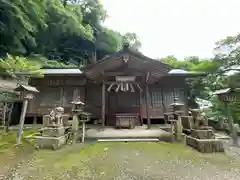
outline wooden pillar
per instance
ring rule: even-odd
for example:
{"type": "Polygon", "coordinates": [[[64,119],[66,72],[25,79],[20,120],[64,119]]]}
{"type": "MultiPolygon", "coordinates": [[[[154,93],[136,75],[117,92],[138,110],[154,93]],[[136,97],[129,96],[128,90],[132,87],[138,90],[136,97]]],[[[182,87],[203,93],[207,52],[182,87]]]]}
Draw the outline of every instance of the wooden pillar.
{"type": "Polygon", "coordinates": [[[105,84],[103,80],[102,85],[102,127],[106,126],[105,125],[105,103],[106,105],[105,101],[106,99],[105,95],[106,91],[105,93],[106,89],[105,84]]]}
{"type": "Polygon", "coordinates": [[[28,105],[29,100],[30,99],[26,98],[24,100],[21,114],[20,119],[19,127],[17,135],[16,144],[20,144],[21,143],[21,139],[23,131],[25,118],[26,113],[28,105]]]}
{"type": "Polygon", "coordinates": [[[142,92],[139,88],[139,109],[140,121],[142,127],[143,124],[142,111],[142,92]]]}
{"type": "Polygon", "coordinates": [[[87,97],[88,93],[87,95],[87,89],[88,85],[89,85],[87,80],[86,79],[86,84],[84,86],[84,102],[86,105],[87,101],[87,97]]]}
{"type": "Polygon", "coordinates": [[[167,119],[165,119],[165,115],[164,115],[166,112],[166,107],[164,101],[164,90],[162,86],[161,91],[161,97],[162,103],[163,115],[165,124],[167,124],[167,119]]]}
{"type": "Polygon", "coordinates": [[[36,125],[37,123],[37,116],[34,116],[33,119],[33,124],[36,125]]]}
{"type": "Polygon", "coordinates": [[[185,88],[184,91],[184,115],[187,116],[189,115],[189,111],[188,98],[188,93],[189,89],[187,88],[185,88]]]}
{"type": "Polygon", "coordinates": [[[166,108],[164,102],[164,91],[162,87],[161,90],[161,97],[163,109],[163,113],[166,113],[166,108]]]}
{"type": "Polygon", "coordinates": [[[64,98],[64,88],[62,86],[60,89],[60,102],[59,106],[62,106],[63,108],[64,104],[63,100],[64,98]]]}
{"type": "Polygon", "coordinates": [[[149,89],[148,84],[146,84],[145,89],[146,104],[146,108],[147,122],[148,129],[150,129],[151,121],[149,115],[149,103],[150,105],[149,100],[150,102],[149,97],[149,89]]]}

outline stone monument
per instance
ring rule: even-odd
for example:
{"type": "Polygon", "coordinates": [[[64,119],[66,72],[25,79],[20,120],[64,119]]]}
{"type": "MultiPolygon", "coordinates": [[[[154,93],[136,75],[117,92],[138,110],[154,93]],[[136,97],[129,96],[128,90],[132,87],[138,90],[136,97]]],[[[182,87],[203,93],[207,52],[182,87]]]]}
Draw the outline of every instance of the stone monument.
{"type": "Polygon", "coordinates": [[[48,148],[57,149],[64,145],[66,143],[65,128],[64,124],[63,122],[67,119],[65,115],[64,117],[64,108],[60,107],[57,107],[52,110],[51,111],[49,115],[45,115],[43,118],[43,123],[44,127],[41,129],[42,133],[42,136],[36,136],[36,142],[38,147],[41,148],[48,148]]]}
{"type": "Polygon", "coordinates": [[[192,118],[193,122],[192,128],[190,131],[190,135],[186,137],[186,144],[194,148],[203,153],[221,152],[225,152],[224,151],[223,143],[220,140],[216,139],[215,140],[214,134],[212,128],[208,126],[208,124],[207,119],[204,119],[201,115],[201,110],[199,109],[193,109],[191,110],[192,114],[192,118]]]}

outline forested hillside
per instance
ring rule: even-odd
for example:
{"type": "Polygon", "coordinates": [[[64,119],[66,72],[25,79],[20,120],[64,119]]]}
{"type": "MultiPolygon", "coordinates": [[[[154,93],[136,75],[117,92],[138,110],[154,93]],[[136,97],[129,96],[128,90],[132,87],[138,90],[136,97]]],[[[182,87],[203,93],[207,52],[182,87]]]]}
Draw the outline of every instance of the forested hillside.
{"type": "Polygon", "coordinates": [[[73,0],[69,1],[65,0],[10,0],[0,0],[0,5],[1,9],[0,14],[0,35],[1,39],[0,44],[0,55],[2,58],[6,58],[7,53],[13,56],[21,56],[29,58],[30,60],[35,59],[36,55],[41,58],[40,64],[50,66],[64,66],[68,62],[76,64],[80,63],[84,63],[93,55],[91,54],[96,48],[98,60],[107,54],[114,52],[120,49],[124,40],[134,41],[138,39],[135,33],[128,33],[124,35],[105,27],[102,25],[107,15],[106,11],[99,0],[73,0]],[[57,63],[47,60],[56,60],[60,63],[57,63]]]}

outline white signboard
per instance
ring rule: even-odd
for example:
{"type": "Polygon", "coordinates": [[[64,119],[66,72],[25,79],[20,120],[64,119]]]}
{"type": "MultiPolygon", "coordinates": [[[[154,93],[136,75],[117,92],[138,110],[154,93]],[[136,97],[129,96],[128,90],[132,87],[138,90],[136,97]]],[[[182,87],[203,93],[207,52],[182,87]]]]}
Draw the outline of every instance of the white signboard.
{"type": "Polygon", "coordinates": [[[134,76],[116,76],[116,81],[119,82],[134,82],[136,77],[134,76]]]}

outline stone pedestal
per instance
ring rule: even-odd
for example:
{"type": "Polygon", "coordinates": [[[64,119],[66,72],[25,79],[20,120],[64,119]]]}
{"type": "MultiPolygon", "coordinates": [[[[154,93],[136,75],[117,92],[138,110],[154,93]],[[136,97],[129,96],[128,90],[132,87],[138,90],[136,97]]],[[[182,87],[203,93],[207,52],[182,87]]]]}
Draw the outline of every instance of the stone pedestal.
{"type": "Polygon", "coordinates": [[[61,147],[62,145],[66,144],[66,138],[67,140],[65,133],[65,127],[67,127],[68,123],[68,115],[64,115],[64,109],[61,107],[56,107],[51,111],[49,115],[44,115],[43,118],[43,129],[41,129],[42,133],[42,136],[37,136],[36,139],[37,146],[40,148],[48,148],[57,149],[61,147]]]}
{"type": "Polygon", "coordinates": [[[36,143],[39,148],[49,148],[54,150],[59,148],[65,144],[66,143],[65,128],[62,126],[50,126],[42,129],[42,136],[36,136],[36,143]]]}
{"type": "Polygon", "coordinates": [[[46,127],[42,129],[42,136],[47,137],[59,137],[64,136],[65,130],[66,129],[62,126],[55,126],[50,127],[46,127]]]}
{"type": "Polygon", "coordinates": [[[214,137],[213,132],[212,130],[206,130],[196,129],[192,129],[191,132],[191,136],[198,139],[212,139],[214,137]]]}
{"type": "Polygon", "coordinates": [[[191,131],[191,135],[186,137],[186,144],[194,148],[200,152],[205,153],[222,152],[224,152],[224,149],[222,141],[217,139],[214,139],[214,135],[212,130],[207,128],[203,129],[192,129],[191,131]]]}
{"type": "Polygon", "coordinates": [[[200,152],[205,153],[221,152],[225,152],[224,151],[223,143],[219,140],[215,139],[199,139],[189,136],[187,136],[186,139],[186,144],[194,148],[200,152]]]}
{"type": "Polygon", "coordinates": [[[48,137],[40,136],[36,136],[36,142],[38,147],[41,148],[51,149],[55,150],[61,147],[66,143],[66,139],[65,136],[55,137],[48,137]]]}
{"type": "Polygon", "coordinates": [[[46,127],[42,129],[42,136],[36,136],[36,143],[39,148],[49,148],[54,149],[54,150],[59,148],[65,144],[66,143],[65,128],[62,126],[55,126],[51,125],[53,126],[46,127]]]}

